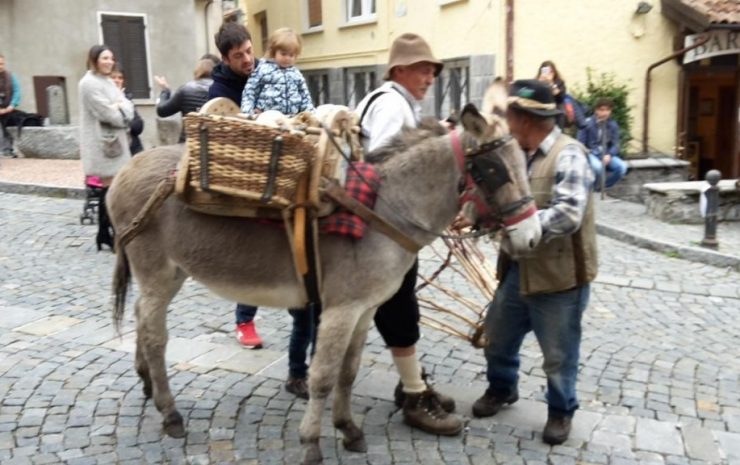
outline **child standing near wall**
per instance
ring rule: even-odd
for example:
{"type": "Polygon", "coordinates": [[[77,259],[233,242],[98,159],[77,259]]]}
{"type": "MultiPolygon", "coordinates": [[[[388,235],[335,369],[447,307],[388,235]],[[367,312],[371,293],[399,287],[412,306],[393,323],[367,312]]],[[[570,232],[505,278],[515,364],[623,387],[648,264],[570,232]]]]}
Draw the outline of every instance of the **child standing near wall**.
{"type": "Polygon", "coordinates": [[[241,109],[243,113],[255,115],[268,110],[277,110],[288,116],[294,115],[303,111],[313,111],[314,107],[304,77],[294,65],[297,57],[301,53],[302,43],[300,38],[291,28],[279,28],[269,38],[268,49],[265,59],[261,60],[255,72],[248,80],[242,94],[241,109]]]}

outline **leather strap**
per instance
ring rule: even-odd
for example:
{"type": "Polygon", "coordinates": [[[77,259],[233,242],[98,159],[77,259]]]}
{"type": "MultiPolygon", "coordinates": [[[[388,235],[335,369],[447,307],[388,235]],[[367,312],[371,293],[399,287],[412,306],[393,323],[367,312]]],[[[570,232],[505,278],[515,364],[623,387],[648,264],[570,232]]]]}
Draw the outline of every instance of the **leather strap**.
{"type": "Polygon", "coordinates": [[[116,237],[116,251],[123,251],[126,245],[138,235],[146,226],[152,218],[152,213],[159,209],[164,202],[174,191],[176,177],[173,172],[171,175],[159,182],[154,191],[147,200],[145,204],[129,225],[120,232],[116,237]]]}
{"type": "Polygon", "coordinates": [[[360,217],[372,227],[393,240],[407,250],[415,254],[422,248],[418,243],[382,218],[378,216],[375,212],[347,194],[345,190],[334,181],[330,181],[324,184],[323,189],[324,194],[348,210],[360,217]]]}

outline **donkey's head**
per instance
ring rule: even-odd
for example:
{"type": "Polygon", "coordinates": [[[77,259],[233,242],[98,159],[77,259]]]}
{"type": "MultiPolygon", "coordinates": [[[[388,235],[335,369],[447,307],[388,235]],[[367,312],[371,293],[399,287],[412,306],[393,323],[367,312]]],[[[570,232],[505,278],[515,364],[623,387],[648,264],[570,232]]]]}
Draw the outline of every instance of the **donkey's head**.
{"type": "Polygon", "coordinates": [[[529,251],[537,245],[541,237],[541,228],[527,177],[526,157],[519,145],[508,133],[508,126],[505,119],[506,91],[502,84],[494,83],[485,94],[484,103],[489,110],[481,114],[473,104],[466,105],[461,115],[461,121],[465,129],[476,141],[475,147],[467,154],[468,179],[475,183],[474,189],[468,181],[468,188],[474,190],[476,195],[484,198],[486,202],[469,202],[462,207],[466,215],[478,217],[487,215],[502,223],[512,246],[512,253],[519,254],[529,251]],[[483,208],[477,208],[474,214],[473,206],[477,203],[492,206],[494,211],[487,211],[483,208]]]}

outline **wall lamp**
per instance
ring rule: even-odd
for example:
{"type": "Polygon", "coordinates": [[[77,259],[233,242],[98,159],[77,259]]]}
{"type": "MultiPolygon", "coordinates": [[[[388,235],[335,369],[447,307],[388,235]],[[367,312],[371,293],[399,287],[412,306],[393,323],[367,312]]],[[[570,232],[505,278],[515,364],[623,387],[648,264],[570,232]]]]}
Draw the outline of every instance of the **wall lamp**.
{"type": "Polygon", "coordinates": [[[646,1],[640,1],[637,6],[635,13],[637,15],[642,15],[646,14],[650,11],[652,10],[653,6],[652,4],[646,1]]]}

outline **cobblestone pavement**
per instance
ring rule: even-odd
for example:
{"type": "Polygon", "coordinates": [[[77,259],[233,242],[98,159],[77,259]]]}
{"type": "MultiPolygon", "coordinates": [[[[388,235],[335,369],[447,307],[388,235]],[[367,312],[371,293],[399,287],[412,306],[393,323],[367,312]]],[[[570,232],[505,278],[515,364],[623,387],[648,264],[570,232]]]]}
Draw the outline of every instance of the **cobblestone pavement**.
{"type": "MultiPolygon", "coordinates": [[[[257,351],[242,350],[233,338],[233,304],[213,296],[198,284],[188,281],[172,305],[169,315],[170,344],[167,353],[173,391],[189,432],[183,440],[164,437],[160,429],[161,418],[151,402],[145,402],[133,365],[132,312],[129,307],[122,339],[114,336],[110,320],[109,286],[114,256],[93,251],[94,226],[79,226],[80,201],[7,194],[0,194],[0,464],[218,463],[291,464],[299,462],[298,424],[306,405],[281,389],[287,372],[286,349],[292,320],[286,312],[260,310],[257,321],[267,347],[257,351]]],[[[550,447],[540,441],[545,418],[543,361],[535,340],[528,338],[522,352],[521,400],[492,419],[470,419],[470,404],[485,390],[484,360],[480,351],[437,331],[427,329],[418,347],[425,367],[434,374],[439,390],[453,395],[468,424],[462,437],[440,438],[408,429],[390,398],[397,378],[376,331],[371,331],[353,401],[354,412],[368,437],[368,454],[344,452],[327,415],[322,430],[322,446],[326,464],[579,464],[740,464],[740,319],[740,287],[736,271],[688,262],[600,237],[601,273],[593,288],[591,304],[586,314],[579,385],[580,406],[571,439],[562,446],[550,447]]],[[[465,294],[473,290],[455,276],[444,276],[445,284],[465,294]]],[[[433,269],[440,263],[427,251],[423,253],[422,268],[433,269]]]]}
{"type": "MultiPolygon", "coordinates": [[[[627,235],[636,236],[642,242],[658,241],[669,244],[674,244],[683,249],[694,250],[706,253],[707,249],[700,247],[699,243],[704,236],[704,225],[690,224],[670,224],[657,219],[648,214],[645,205],[636,203],[623,201],[608,197],[602,201],[596,194],[597,216],[597,221],[600,226],[605,226],[616,232],[623,232],[627,235]]],[[[718,222],[717,237],[719,244],[718,253],[740,259],[740,222],[718,222]]]]}

